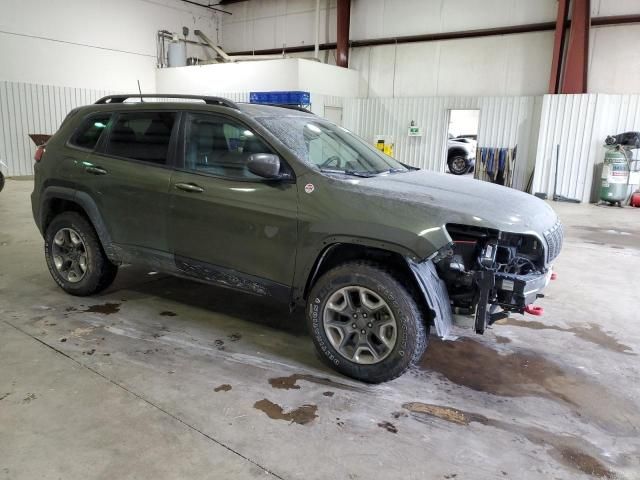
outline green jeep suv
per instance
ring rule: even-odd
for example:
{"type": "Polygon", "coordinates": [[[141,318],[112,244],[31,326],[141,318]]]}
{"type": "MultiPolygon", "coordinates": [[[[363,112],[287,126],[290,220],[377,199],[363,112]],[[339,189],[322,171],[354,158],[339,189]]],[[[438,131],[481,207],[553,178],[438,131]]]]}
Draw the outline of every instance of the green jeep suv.
{"type": "Polygon", "coordinates": [[[347,130],[300,109],[234,103],[223,98],[176,95],[121,95],[105,97],[92,105],[73,110],[47,144],[36,151],[33,215],[45,241],[45,258],[52,276],[61,288],[72,295],[92,295],[111,285],[120,264],[138,264],[157,271],[282,300],[292,307],[304,304],[310,332],[321,357],[339,372],[366,382],[383,382],[401,375],[424,353],[431,325],[438,336],[452,340],[452,314],[471,316],[477,333],[511,312],[541,313],[531,305],[551,278],[551,265],[561,249],[563,234],[557,216],[546,203],[530,195],[493,184],[415,169],[388,157],[347,130]]]}

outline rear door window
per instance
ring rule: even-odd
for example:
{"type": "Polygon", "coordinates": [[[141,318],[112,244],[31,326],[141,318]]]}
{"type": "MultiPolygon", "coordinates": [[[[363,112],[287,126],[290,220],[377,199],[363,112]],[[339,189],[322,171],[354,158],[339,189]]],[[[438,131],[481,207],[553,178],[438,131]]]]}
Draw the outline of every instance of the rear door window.
{"type": "Polygon", "coordinates": [[[150,163],[158,165],[165,165],[169,156],[169,151],[172,135],[177,125],[177,114],[173,112],[133,112],[119,114],[111,130],[108,141],[104,148],[104,153],[111,155],[150,163]]]}
{"type": "Polygon", "coordinates": [[[98,115],[93,115],[84,120],[80,127],[72,138],[70,143],[75,146],[86,149],[93,150],[108,125],[111,118],[111,114],[96,114],[98,115]]]}

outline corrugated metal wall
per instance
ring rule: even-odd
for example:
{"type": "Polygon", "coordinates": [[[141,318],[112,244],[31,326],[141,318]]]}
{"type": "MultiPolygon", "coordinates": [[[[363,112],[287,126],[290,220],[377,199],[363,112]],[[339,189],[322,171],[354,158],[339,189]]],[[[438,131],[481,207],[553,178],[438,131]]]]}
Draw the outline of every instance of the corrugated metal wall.
{"type": "Polygon", "coordinates": [[[449,111],[453,109],[480,109],[478,140],[478,147],[511,147],[518,146],[518,155],[513,187],[523,189],[532,168],[531,141],[536,142],[538,119],[535,114],[536,97],[443,97],[343,99],[343,125],[371,142],[377,134],[391,136],[395,144],[394,157],[405,163],[434,171],[444,171],[446,165],[447,133],[449,118],[449,111]],[[412,119],[423,131],[422,137],[408,137],[408,128],[412,119]]]}
{"type": "Polygon", "coordinates": [[[542,108],[540,132],[537,146],[536,167],[532,191],[546,193],[551,197],[554,193],[586,202],[597,200],[598,170],[597,165],[603,161],[605,152],[604,142],[607,135],[640,130],[640,95],[621,95],[588,94],[584,95],[545,95],[542,108]],[[555,153],[559,144],[559,156],[555,153]],[[557,187],[555,186],[557,169],[557,187]]]}
{"type": "MultiPolygon", "coordinates": [[[[342,108],[342,125],[371,142],[377,134],[392,137],[395,144],[395,157],[406,163],[430,170],[443,171],[445,166],[446,138],[450,109],[480,109],[478,147],[519,147],[513,187],[524,190],[534,165],[533,191],[553,195],[556,169],[556,145],[560,145],[557,193],[584,201],[595,200],[597,181],[597,164],[602,162],[605,150],[603,146],[605,136],[631,130],[640,131],[640,95],[617,95],[590,94],[586,95],[547,95],[541,97],[442,97],[357,99],[312,95],[312,111],[323,116],[325,106],[342,108]],[[423,137],[408,137],[407,130],[412,120],[423,129],[423,137]]],[[[27,135],[31,133],[53,134],[68,112],[75,107],[95,102],[99,98],[113,92],[0,81],[0,159],[8,165],[8,176],[32,175],[32,160],[35,147],[27,135]]],[[[217,94],[241,103],[249,101],[249,92],[221,92],[217,94]]]]}
{"type": "Polygon", "coordinates": [[[55,132],[67,113],[75,107],[94,102],[99,98],[110,93],[106,91],[60,87],[12,82],[0,81],[0,160],[7,164],[9,176],[31,175],[33,171],[33,157],[36,147],[27,135],[34,133],[51,134],[55,132]]]}

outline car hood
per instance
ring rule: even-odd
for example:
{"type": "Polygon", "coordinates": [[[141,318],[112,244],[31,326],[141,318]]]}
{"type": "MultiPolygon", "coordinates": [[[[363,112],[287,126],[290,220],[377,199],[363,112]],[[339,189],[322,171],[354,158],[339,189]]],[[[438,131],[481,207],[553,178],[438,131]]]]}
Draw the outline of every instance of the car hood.
{"type": "Polygon", "coordinates": [[[529,194],[510,188],[478,180],[433,172],[419,170],[402,173],[385,174],[356,181],[364,193],[376,197],[381,196],[390,201],[400,202],[423,211],[442,225],[449,223],[457,223],[495,229],[507,232],[541,235],[558,221],[557,216],[551,207],[545,202],[529,194]]]}

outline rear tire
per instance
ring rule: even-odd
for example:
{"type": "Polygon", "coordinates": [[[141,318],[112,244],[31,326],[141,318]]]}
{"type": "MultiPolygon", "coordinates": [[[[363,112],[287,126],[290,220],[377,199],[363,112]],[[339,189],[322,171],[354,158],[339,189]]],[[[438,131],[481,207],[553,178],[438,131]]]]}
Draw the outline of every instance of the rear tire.
{"type": "Polygon", "coordinates": [[[451,173],[455,175],[462,175],[467,173],[470,169],[468,162],[466,157],[458,155],[456,155],[448,159],[448,166],[451,173]]]}
{"type": "Polygon", "coordinates": [[[389,381],[398,377],[421,358],[427,346],[428,331],[414,297],[383,267],[366,262],[358,261],[341,265],[325,273],[316,283],[310,292],[307,308],[307,322],[316,348],[323,360],[334,369],[352,378],[369,383],[377,383],[389,381]]]}
{"type": "Polygon", "coordinates": [[[5,179],[4,175],[0,172],[0,192],[2,191],[5,185],[5,179]]]}
{"type": "Polygon", "coordinates": [[[55,217],[48,226],[45,235],[45,256],[48,268],[53,278],[60,287],[68,293],[77,296],[88,296],[99,292],[110,286],[117,274],[117,266],[110,262],[105,253],[93,227],[83,216],[75,212],[65,212],[55,217]]]}

